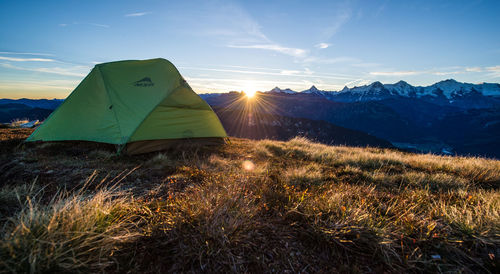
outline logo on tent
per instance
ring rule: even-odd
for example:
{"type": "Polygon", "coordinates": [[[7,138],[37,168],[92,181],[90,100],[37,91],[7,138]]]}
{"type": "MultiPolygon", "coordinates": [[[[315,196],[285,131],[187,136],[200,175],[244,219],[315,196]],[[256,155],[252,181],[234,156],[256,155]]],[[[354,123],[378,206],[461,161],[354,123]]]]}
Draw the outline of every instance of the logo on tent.
{"type": "Polygon", "coordinates": [[[151,79],[152,78],[146,77],[143,78],[143,79],[133,82],[133,85],[139,87],[150,87],[154,86],[154,84],[151,79]]]}

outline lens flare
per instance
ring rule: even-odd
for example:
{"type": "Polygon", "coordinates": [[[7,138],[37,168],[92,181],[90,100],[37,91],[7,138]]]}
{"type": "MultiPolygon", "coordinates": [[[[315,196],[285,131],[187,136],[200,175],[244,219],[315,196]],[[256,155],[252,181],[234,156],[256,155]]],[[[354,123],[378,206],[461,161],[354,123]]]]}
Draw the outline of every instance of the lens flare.
{"type": "Polygon", "coordinates": [[[246,161],[243,161],[242,165],[243,169],[247,171],[251,171],[255,169],[255,165],[253,164],[254,163],[248,160],[244,160],[246,161]]]}
{"type": "MultiPolygon", "coordinates": [[[[281,95],[272,93],[259,92],[255,92],[253,97],[249,97],[247,92],[243,91],[239,92],[232,92],[227,95],[227,99],[220,105],[219,117],[232,122],[225,124],[226,131],[235,137],[249,138],[254,139],[259,137],[257,136],[275,136],[275,130],[273,126],[267,123],[261,121],[272,119],[272,115],[279,115],[282,111],[279,106],[274,103],[279,100],[281,95]]],[[[255,91],[258,89],[247,89],[247,91],[255,91]]]]}

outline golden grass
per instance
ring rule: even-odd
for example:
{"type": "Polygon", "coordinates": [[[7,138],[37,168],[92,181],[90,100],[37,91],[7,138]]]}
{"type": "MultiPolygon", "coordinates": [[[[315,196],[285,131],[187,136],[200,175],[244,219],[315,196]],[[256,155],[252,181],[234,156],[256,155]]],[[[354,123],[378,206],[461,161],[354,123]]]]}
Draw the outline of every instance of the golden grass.
{"type": "MultiPolygon", "coordinates": [[[[17,186],[5,186],[0,191],[0,201],[18,201],[18,205],[9,207],[8,221],[4,217],[0,250],[0,268],[12,272],[208,272],[494,272],[499,268],[500,224],[500,161],[479,158],[409,154],[389,149],[336,147],[317,144],[303,138],[295,138],[287,142],[234,140],[217,151],[202,148],[145,155],[140,158],[115,157],[107,152],[90,152],[89,159],[105,166],[108,174],[121,162],[123,166],[135,165],[135,170],[113,171],[116,177],[105,177],[97,181],[98,174],[94,174],[79,187],[69,191],[60,190],[56,196],[34,183],[17,187],[19,195],[10,195],[17,186]]],[[[82,160],[65,161],[58,156],[60,163],[69,167],[91,165],[82,160]]],[[[50,157],[42,161],[48,166],[52,161],[50,157]]],[[[36,157],[25,151],[18,155],[36,157]]]]}

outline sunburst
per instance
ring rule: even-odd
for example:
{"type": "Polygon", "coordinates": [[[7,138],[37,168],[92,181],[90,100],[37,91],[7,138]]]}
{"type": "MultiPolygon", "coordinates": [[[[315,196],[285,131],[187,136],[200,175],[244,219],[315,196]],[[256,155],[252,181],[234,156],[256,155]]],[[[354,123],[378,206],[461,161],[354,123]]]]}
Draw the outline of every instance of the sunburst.
{"type": "Polygon", "coordinates": [[[273,104],[276,100],[272,98],[276,95],[259,92],[248,92],[253,89],[248,89],[240,93],[233,93],[230,100],[226,101],[226,103],[222,106],[221,115],[230,115],[231,120],[236,122],[230,126],[232,127],[226,129],[236,136],[240,136],[245,133],[252,135],[252,132],[257,133],[256,136],[269,136],[266,125],[261,123],[260,121],[269,115],[280,113],[279,107],[273,104]]]}
{"type": "Polygon", "coordinates": [[[251,99],[255,96],[256,92],[257,91],[246,91],[244,92],[246,97],[249,99],[251,99]]]}

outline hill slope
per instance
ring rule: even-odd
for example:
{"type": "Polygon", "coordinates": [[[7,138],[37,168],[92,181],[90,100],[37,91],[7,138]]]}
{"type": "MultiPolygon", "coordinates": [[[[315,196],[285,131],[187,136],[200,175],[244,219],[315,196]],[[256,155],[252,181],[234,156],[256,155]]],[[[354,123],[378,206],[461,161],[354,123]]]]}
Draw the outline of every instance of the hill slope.
{"type": "Polygon", "coordinates": [[[43,120],[50,115],[53,110],[49,109],[45,109],[36,107],[32,107],[22,104],[14,103],[9,104],[4,104],[0,105],[0,123],[8,123],[18,119],[39,120],[43,120]]]}
{"type": "Polygon", "coordinates": [[[382,139],[372,136],[360,131],[353,130],[335,125],[324,121],[290,117],[269,113],[261,113],[257,112],[251,113],[247,113],[237,110],[232,110],[213,108],[219,118],[229,136],[258,140],[262,139],[283,140],[288,140],[296,136],[302,136],[315,141],[326,144],[335,145],[362,146],[393,148],[391,143],[382,139]]]}
{"type": "Polygon", "coordinates": [[[48,143],[15,148],[32,131],[28,129],[8,130],[0,129],[0,228],[0,268],[16,272],[168,272],[409,272],[496,272],[499,266],[500,224],[500,161],[477,158],[449,157],[404,153],[388,149],[339,147],[317,144],[297,137],[287,142],[271,141],[254,141],[232,138],[229,144],[219,147],[194,147],[132,157],[116,156],[112,147],[90,143],[48,143]]]}
{"type": "MultiPolygon", "coordinates": [[[[488,108],[462,108],[452,104],[441,104],[415,97],[407,97],[396,95],[381,97],[375,92],[372,97],[363,97],[363,100],[337,101],[335,96],[327,96],[330,92],[319,93],[316,89],[315,92],[286,93],[282,92],[257,93],[258,101],[263,107],[257,110],[262,113],[268,113],[291,117],[325,121],[341,127],[364,132],[370,135],[389,141],[398,147],[422,152],[445,153],[464,155],[478,155],[489,157],[500,158],[498,121],[500,121],[500,109],[493,104],[488,108]]],[[[236,103],[242,95],[233,92],[204,98],[210,105],[223,108],[238,107],[236,103]]],[[[488,98],[489,102],[496,102],[498,98],[488,98]]],[[[372,90],[372,85],[367,89],[372,90]]]]}

